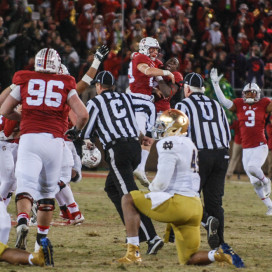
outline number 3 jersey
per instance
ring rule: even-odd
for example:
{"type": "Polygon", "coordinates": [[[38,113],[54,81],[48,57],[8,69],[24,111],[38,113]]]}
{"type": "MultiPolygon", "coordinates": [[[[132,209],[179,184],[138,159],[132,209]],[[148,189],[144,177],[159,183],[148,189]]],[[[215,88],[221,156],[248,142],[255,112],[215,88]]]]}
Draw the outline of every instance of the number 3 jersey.
{"type": "Polygon", "coordinates": [[[196,147],[190,138],[183,136],[169,136],[159,141],[156,146],[158,153],[158,161],[157,172],[155,177],[149,187],[151,192],[166,192],[172,194],[178,194],[191,197],[199,196],[200,178],[198,172],[198,152],[196,147]]]}
{"type": "Polygon", "coordinates": [[[10,93],[14,98],[22,103],[22,115],[20,127],[21,134],[32,133],[50,133],[54,135],[54,137],[59,137],[63,138],[64,134],[67,129],[68,113],[70,108],[67,104],[67,100],[73,95],[76,94],[76,83],[74,78],[68,75],[49,74],[31,71],[19,71],[14,74],[13,82],[17,87],[10,93]]]}
{"type": "Polygon", "coordinates": [[[263,98],[259,101],[253,104],[249,104],[244,102],[242,98],[237,98],[233,100],[236,107],[236,111],[239,124],[240,134],[241,132],[242,146],[244,148],[251,148],[259,146],[267,143],[265,135],[265,120],[267,115],[266,110],[267,106],[272,101],[268,98],[263,98]]]}

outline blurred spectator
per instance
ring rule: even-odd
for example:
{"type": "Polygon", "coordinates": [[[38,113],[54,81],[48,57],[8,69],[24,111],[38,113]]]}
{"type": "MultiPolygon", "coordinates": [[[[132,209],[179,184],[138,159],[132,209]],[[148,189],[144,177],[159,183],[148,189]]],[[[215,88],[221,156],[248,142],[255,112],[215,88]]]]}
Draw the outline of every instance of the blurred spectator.
{"type": "Polygon", "coordinates": [[[73,1],[65,0],[58,0],[55,7],[55,16],[54,18],[56,25],[63,40],[68,39],[72,42],[75,35],[76,30],[74,25],[73,24],[70,20],[71,12],[75,9],[73,1]]]}
{"type": "Polygon", "coordinates": [[[237,40],[237,44],[238,42],[241,46],[241,50],[243,54],[247,54],[248,51],[249,53],[250,43],[248,40],[246,35],[242,32],[240,32],[239,34],[238,32],[237,40]]]}
{"type": "Polygon", "coordinates": [[[208,37],[207,40],[209,40],[214,47],[215,48],[220,47],[224,47],[225,43],[225,39],[223,34],[220,30],[220,24],[217,22],[213,22],[210,27],[210,30],[206,33],[208,33],[208,37]]]}
{"type": "Polygon", "coordinates": [[[78,70],[80,63],[80,59],[78,54],[72,46],[72,44],[68,41],[66,41],[65,44],[64,51],[65,51],[64,55],[62,59],[62,63],[66,66],[71,75],[77,78],[78,74],[78,70]]]}
{"type": "Polygon", "coordinates": [[[87,39],[87,35],[89,31],[90,31],[92,27],[94,14],[93,13],[93,8],[94,8],[89,2],[87,5],[86,3],[83,7],[82,13],[80,14],[77,22],[77,26],[79,30],[80,36],[82,40],[86,44],[87,39]]]}
{"type": "Polygon", "coordinates": [[[8,38],[8,30],[4,25],[4,21],[3,17],[0,16],[0,29],[3,29],[4,31],[4,35],[2,35],[6,38],[8,38]]]}
{"type": "Polygon", "coordinates": [[[100,19],[96,18],[93,23],[93,29],[87,33],[87,48],[90,49],[93,47],[98,47],[104,44],[104,45],[107,44],[107,30],[103,23],[104,22],[100,19]]]}
{"type": "Polygon", "coordinates": [[[235,44],[235,48],[234,52],[227,55],[226,62],[226,67],[229,72],[229,79],[233,88],[243,88],[245,84],[246,74],[246,67],[247,63],[246,58],[242,52],[241,49],[241,45],[242,44],[239,43],[235,44]]]}
{"type": "Polygon", "coordinates": [[[130,31],[129,40],[131,43],[136,41],[138,42],[143,38],[147,36],[147,32],[144,26],[144,22],[140,19],[135,19],[132,23],[132,25],[130,31]]]}
{"type": "Polygon", "coordinates": [[[251,49],[251,57],[248,59],[247,64],[247,69],[246,67],[247,75],[247,82],[251,83],[255,83],[262,89],[264,85],[264,63],[262,59],[260,57],[260,47],[258,43],[257,42],[253,42],[251,49]]]}
{"type": "Polygon", "coordinates": [[[252,42],[254,39],[254,30],[253,26],[254,22],[254,17],[252,13],[248,11],[248,7],[247,4],[243,3],[239,5],[239,12],[237,15],[233,24],[234,33],[235,37],[237,36],[239,32],[241,32],[245,33],[249,41],[252,42]]]}

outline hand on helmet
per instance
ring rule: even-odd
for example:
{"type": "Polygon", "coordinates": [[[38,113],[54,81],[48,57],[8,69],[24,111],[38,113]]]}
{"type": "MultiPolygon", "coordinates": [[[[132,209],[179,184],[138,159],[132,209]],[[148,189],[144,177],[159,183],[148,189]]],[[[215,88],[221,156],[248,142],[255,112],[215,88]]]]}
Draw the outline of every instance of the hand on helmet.
{"type": "Polygon", "coordinates": [[[81,130],[77,129],[74,125],[74,127],[66,131],[65,134],[66,135],[68,139],[73,141],[77,139],[78,138],[80,133],[81,133],[81,130]]]}
{"type": "Polygon", "coordinates": [[[221,79],[223,76],[223,75],[222,73],[219,77],[218,74],[217,70],[216,68],[212,68],[210,74],[210,76],[212,83],[217,84],[218,84],[221,79]]]}
{"type": "Polygon", "coordinates": [[[95,58],[102,62],[106,56],[109,52],[109,48],[105,45],[103,45],[97,49],[95,54],[94,57],[95,58]]]}

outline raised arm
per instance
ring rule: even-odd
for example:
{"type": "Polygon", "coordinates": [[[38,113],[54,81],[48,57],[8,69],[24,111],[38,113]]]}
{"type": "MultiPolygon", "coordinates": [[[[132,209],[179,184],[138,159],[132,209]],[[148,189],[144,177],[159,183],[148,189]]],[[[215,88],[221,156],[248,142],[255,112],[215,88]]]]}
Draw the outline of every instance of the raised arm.
{"type": "Polygon", "coordinates": [[[232,100],[227,99],[223,93],[219,85],[219,82],[223,75],[218,76],[217,70],[216,68],[212,68],[210,74],[210,76],[214,89],[219,102],[224,106],[231,111],[235,112],[236,111],[236,107],[232,100]]]}
{"type": "Polygon", "coordinates": [[[83,93],[88,86],[90,85],[94,78],[101,63],[105,58],[109,51],[108,47],[106,45],[102,45],[101,47],[97,49],[95,54],[94,56],[94,60],[91,66],[86,73],[82,78],[77,84],[77,88],[76,89],[78,93],[79,94],[83,93]]]}

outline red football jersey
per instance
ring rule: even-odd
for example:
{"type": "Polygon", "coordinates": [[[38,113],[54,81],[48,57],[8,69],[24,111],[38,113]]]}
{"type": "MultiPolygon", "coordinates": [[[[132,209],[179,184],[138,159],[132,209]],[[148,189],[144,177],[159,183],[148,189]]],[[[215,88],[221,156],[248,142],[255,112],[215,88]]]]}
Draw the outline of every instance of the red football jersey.
{"type": "MultiPolygon", "coordinates": [[[[164,99],[163,98],[156,101],[155,102],[156,111],[158,112],[163,111],[170,109],[170,101],[173,96],[176,92],[176,90],[171,90],[171,92],[170,96],[164,99]]],[[[177,72],[171,72],[174,74],[175,78],[175,83],[179,86],[181,86],[183,80],[183,76],[179,72],[175,71],[177,72]]],[[[171,80],[170,78],[165,76],[163,78],[165,82],[170,82],[171,80]]],[[[180,88],[177,90],[180,91],[180,88]]]]}
{"type": "Polygon", "coordinates": [[[1,132],[4,128],[6,119],[3,115],[0,115],[0,130],[1,132]]]}
{"type": "Polygon", "coordinates": [[[259,146],[267,143],[265,135],[265,120],[267,115],[266,110],[267,106],[272,101],[267,97],[262,99],[256,103],[250,105],[244,102],[242,98],[237,98],[233,100],[237,110],[237,117],[239,122],[239,126],[241,135],[242,145],[243,148],[251,148],[259,146]]]}
{"type": "Polygon", "coordinates": [[[74,78],[68,75],[49,74],[30,71],[19,71],[14,74],[13,83],[20,86],[20,90],[22,107],[22,116],[20,126],[21,134],[32,133],[50,133],[54,135],[54,137],[64,137],[64,133],[67,129],[68,112],[67,107],[67,97],[70,91],[76,89],[76,83],[74,78]]]}
{"type": "Polygon", "coordinates": [[[130,80],[130,89],[132,93],[139,93],[147,95],[151,96],[150,95],[152,94],[153,84],[154,78],[148,76],[141,72],[137,69],[138,64],[142,63],[146,63],[149,67],[158,67],[155,65],[159,65],[154,62],[147,56],[143,54],[139,53],[135,53],[133,56],[132,61],[132,74],[130,80]]]}

